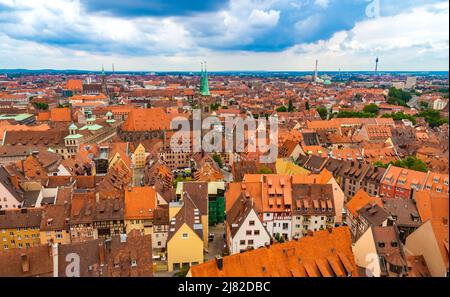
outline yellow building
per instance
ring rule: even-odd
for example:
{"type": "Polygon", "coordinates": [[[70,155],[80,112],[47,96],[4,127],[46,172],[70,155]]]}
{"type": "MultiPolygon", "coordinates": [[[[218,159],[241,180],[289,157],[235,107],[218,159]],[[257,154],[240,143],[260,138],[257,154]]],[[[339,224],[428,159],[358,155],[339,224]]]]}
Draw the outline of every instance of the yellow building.
{"type": "Polygon", "coordinates": [[[209,182],[189,181],[191,182],[183,182],[180,188],[177,184],[177,197],[179,197],[182,201],[186,195],[183,196],[182,193],[185,193],[191,199],[198,210],[201,224],[202,224],[202,237],[204,244],[204,249],[207,250],[209,242],[208,243],[209,225],[209,197],[208,199],[209,191],[209,182]]]}
{"type": "Polygon", "coordinates": [[[134,168],[143,168],[145,167],[146,159],[147,154],[146,153],[145,147],[140,143],[136,148],[133,153],[132,159],[133,157],[134,168]]]}
{"type": "Polygon", "coordinates": [[[70,214],[70,209],[67,203],[66,205],[45,205],[40,226],[40,244],[47,244],[52,241],[53,243],[62,244],[67,244],[71,243],[70,230],[69,220],[70,214]]]}
{"type": "Polygon", "coordinates": [[[32,209],[24,209],[4,210],[0,210],[0,237],[1,247],[3,250],[15,248],[26,248],[38,245],[40,244],[40,226],[43,212],[42,208],[36,208],[32,209]]]}
{"type": "Polygon", "coordinates": [[[297,165],[293,162],[291,160],[287,159],[278,158],[275,163],[276,171],[277,174],[293,175],[296,174],[308,174],[311,172],[306,169],[297,165]]]}
{"type": "Polygon", "coordinates": [[[146,186],[148,187],[130,187],[125,190],[125,225],[127,235],[132,230],[138,230],[145,235],[153,233],[153,222],[154,214],[157,204],[157,194],[154,188],[146,186]]]}
{"type": "Polygon", "coordinates": [[[188,195],[184,195],[183,200],[179,202],[172,202],[169,206],[169,215],[170,219],[169,228],[169,233],[167,243],[167,250],[168,270],[170,271],[179,270],[184,268],[187,269],[192,265],[203,263],[204,257],[203,229],[200,217],[200,212],[192,200],[188,195]]]}

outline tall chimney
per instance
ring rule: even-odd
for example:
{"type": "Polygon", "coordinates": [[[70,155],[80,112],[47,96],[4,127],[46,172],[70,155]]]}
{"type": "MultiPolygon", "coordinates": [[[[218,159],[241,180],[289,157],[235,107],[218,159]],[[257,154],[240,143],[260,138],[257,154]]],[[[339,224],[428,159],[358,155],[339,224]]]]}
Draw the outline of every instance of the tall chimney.
{"type": "Polygon", "coordinates": [[[105,264],[105,257],[106,251],[105,246],[102,241],[101,243],[100,241],[99,246],[99,262],[100,266],[104,266],[105,264]]]}
{"type": "Polygon", "coordinates": [[[56,243],[51,243],[52,252],[53,264],[53,277],[58,277],[58,271],[59,267],[58,262],[58,246],[60,246],[56,243]]]}
{"type": "Polygon", "coordinates": [[[28,273],[29,271],[30,266],[28,257],[24,252],[21,256],[21,262],[22,272],[24,273],[28,273]]]}

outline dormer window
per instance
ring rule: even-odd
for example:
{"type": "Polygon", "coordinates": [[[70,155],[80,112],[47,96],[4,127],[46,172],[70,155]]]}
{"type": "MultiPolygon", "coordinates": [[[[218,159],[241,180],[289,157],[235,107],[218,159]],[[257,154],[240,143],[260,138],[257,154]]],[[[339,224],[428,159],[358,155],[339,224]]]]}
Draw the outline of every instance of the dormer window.
{"type": "Polygon", "coordinates": [[[385,243],[383,241],[379,241],[378,243],[378,247],[383,248],[385,247],[385,243]]]}
{"type": "Polygon", "coordinates": [[[137,263],[136,259],[132,259],[131,262],[131,267],[137,267],[137,263]]]}

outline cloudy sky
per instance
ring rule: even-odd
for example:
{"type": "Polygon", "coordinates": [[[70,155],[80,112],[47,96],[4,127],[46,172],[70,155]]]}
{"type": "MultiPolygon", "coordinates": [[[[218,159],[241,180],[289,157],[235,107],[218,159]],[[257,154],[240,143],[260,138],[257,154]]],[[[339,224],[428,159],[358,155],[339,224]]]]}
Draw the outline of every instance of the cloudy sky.
{"type": "Polygon", "coordinates": [[[116,70],[177,71],[192,71],[200,69],[200,61],[207,60],[210,71],[237,70],[312,70],[315,59],[319,59],[319,70],[373,70],[375,58],[380,56],[380,70],[449,70],[449,1],[434,0],[160,0],[0,0],[0,68],[18,68],[39,69],[46,68],[99,70],[103,63],[108,71],[114,62],[116,70]]]}

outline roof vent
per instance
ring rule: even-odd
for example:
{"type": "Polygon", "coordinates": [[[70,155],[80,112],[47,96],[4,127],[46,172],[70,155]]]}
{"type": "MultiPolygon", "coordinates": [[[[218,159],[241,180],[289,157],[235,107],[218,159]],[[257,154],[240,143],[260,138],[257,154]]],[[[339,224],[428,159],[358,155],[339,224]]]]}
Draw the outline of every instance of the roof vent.
{"type": "Polygon", "coordinates": [[[222,270],[223,266],[223,258],[220,256],[216,256],[216,264],[218,269],[221,270],[222,270]]]}

